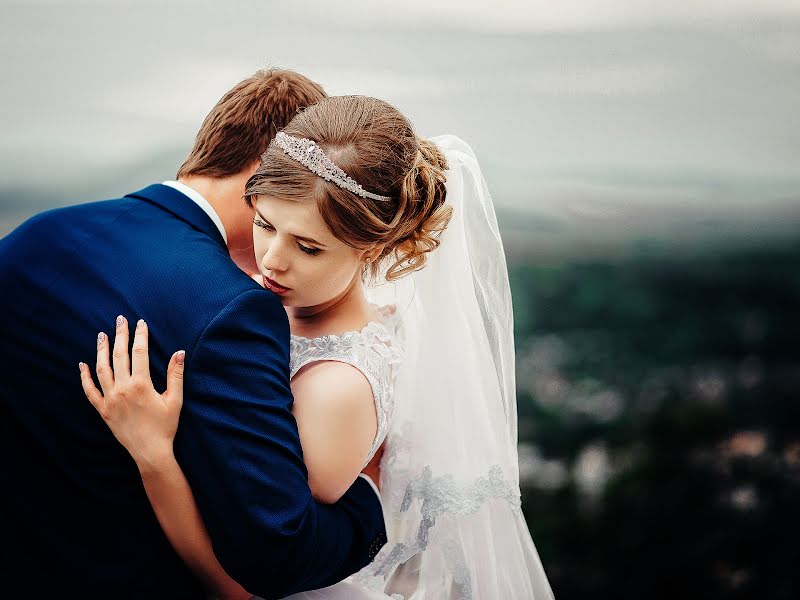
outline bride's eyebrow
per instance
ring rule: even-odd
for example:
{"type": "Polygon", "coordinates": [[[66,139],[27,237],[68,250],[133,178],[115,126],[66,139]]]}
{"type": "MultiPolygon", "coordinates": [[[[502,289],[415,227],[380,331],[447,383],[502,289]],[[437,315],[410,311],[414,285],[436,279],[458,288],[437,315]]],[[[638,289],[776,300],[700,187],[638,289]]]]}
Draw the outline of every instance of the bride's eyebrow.
{"type": "MultiPolygon", "coordinates": [[[[326,248],[326,246],[315,240],[311,238],[306,237],[292,234],[296,239],[307,242],[313,244],[322,248],[326,248]]],[[[265,222],[271,226],[272,226],[269,220],[264,217],[259,211],[258,209],[255,209],[256,214],[265,222]]]]}

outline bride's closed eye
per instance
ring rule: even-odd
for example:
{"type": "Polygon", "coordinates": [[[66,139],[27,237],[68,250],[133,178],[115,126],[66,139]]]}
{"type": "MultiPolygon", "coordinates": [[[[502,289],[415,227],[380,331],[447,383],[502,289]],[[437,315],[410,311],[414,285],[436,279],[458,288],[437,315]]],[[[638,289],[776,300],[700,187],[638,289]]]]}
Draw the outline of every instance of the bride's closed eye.
{"type": "MultiPolygon", "coordinates": [[[[275,231],[274,227],[270,224],[264,221],[258,217],[254,217],[253,223],[257,226],[268,231],[275,231]]],[[[300,250],[309,255],[314,256],[319,254],[323,251],[320,249],[308,247],[303,245],[298,242],[297,245],[300,250]]]]}
{"type": "Polygon", "coordinates": [[[263,221],[259,218],[255,217],[253,221],[254,224],[259,227],[266,230],[270,231],[274,231],[274,228],[269,224],[263,221]]]}

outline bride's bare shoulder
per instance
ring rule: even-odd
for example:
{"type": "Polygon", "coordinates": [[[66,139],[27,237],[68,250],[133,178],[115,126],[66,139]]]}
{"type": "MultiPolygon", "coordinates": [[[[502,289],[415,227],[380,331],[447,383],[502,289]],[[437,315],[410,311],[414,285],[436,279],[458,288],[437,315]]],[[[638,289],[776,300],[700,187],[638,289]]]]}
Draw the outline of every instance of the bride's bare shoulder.
{"type": "Polygon", "coordinates": [[[300,369],[292,380],[292,389],[296,396],[295,387],[299,392],[315,393],[320,392],[321,396],[340,399],[354,397],[359,398],[366,392],[372,402],[372,390],[368,380],[358,368],[351,364],[334,360],[319,360],[306,365],[300,369]]]}
{"type": "Polygon", "coordinates": [[[348,489],[361,470],[377,431],[377,414],[371,386],[361,371],[349,364],[336,361],[318,361],[303,367],[291,382],[292,389],[295,400],[293,410],[298,425],[305,462],[309,472],[309,485],[315,498],[322,502],[333,503],[348,489]]]}

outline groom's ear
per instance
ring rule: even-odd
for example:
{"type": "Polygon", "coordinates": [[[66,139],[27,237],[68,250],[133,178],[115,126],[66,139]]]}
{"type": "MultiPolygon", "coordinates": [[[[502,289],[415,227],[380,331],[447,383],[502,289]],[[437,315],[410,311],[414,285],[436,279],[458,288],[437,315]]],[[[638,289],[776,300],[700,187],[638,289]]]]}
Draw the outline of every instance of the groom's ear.
{"type": "Polygon", "coordinates": [[[253,175],[254,175],[261,165],[261,160],[259,159],[245,166],[236,176],[243,184],[246,192],[247,183],[253,175]]]}
{"type": "Polygon", "coordinates": [[[259,158],[244,169],[248,179],[258,170],[262,163],[261,159],[259,158]]]}

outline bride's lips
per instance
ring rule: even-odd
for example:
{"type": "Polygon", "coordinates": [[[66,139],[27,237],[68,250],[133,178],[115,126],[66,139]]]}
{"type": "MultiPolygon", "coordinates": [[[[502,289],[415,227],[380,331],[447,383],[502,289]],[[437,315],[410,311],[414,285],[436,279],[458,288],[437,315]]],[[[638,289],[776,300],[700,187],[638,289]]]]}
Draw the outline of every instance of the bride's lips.
{"type": "Polygon", "coordinates": [[[276,294],[285,294],[292,289],[283,286],[265,276],[262,275],[264,284],[264,287],[276,294]]]}

